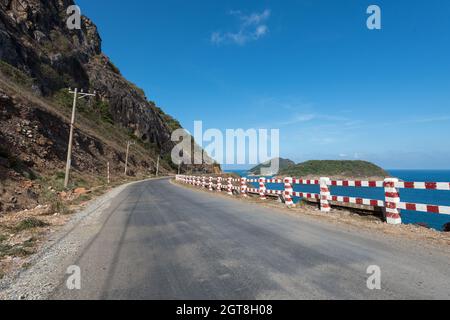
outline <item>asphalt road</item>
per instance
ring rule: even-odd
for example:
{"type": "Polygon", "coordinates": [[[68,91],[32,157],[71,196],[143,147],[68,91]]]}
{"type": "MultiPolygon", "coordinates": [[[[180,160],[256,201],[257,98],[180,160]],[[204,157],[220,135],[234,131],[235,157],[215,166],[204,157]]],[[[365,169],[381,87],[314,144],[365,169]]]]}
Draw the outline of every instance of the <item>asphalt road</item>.
{"type": "Polygon", "coordinates": [[[131,185],[116,197],[102,216],[102,226],[73,259],[72,264],[81,266],[82,290],[68,290],[63,282],[52,295],[53,299],[282,299],[419,299],[437,298],[450,299],[450,258],[445,252],[422,248],[418,245],[340,226],[306,217],[294,217],[269,208],[196,191],[172,184],[167,180],[156,180],[131,185]],[[381,268],[381,290],[369,290],[366,284],[368,277],[367,268],[374,264],[381,268]]]}

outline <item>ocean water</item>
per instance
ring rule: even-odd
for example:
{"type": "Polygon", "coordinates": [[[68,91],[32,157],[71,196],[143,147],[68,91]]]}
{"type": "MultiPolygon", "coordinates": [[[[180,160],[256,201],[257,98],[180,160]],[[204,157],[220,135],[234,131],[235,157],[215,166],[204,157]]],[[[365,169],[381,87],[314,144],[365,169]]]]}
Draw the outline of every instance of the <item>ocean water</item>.
{"type": "MultiPolygon", "coordinates": [[[[400,196],[403,202],[407,202],[434,205],[441,205],[450,206],[450,191],[401,189],[400,196]]],[[[450,182],[450,170],[387,170],[391,175],[404,181],[413,182],[450,182]]],[[[450,222],[450,215],[446,215],[409,211],[402,210],[402,219],[404,224],[424,224],[431,228],[442,231],[445,224],[450,222]]],[[[333,195],[357,197],[380,200],[384,200],[384,188],[367,188],[339,187],[335,187],[330,187],[330,190],[333,195]]],[[[301,185],[294,185],[294,191],[301,192],[320,193],[319,186],[301,185]]],[[[267,188],[278,190],[284,190],[284,184],[268,184],[267,188]]],[[[247,176],[247,171],[232,171],[242,176],[247,176]]],[[[301,199],[293,199],[297,202],[301,199]]]]}

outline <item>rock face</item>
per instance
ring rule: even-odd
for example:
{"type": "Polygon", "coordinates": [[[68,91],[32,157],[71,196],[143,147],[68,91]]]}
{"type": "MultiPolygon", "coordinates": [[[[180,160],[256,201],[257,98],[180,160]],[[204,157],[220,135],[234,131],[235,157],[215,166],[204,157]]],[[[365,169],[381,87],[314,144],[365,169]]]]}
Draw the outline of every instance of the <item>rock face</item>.
{"type": "Polygon", "coordinates": [[[99,92],[102,98],[108,102],[110,112],[114,122],[128,129],[143,141],[157,145],[165,153],[169,151],[173,145],[170,140],[172,128],[167,124],[166,115],[152,103],[148,101],[142,91],[122,77],[119,71],[101,51],[101,39],[95,25],[87,17],[82,17],[82,30],[69,30],[66,24],[68,16],[66,11],[69,6],[74,5],[74,0],[0,0],[0,59],[24,72],[35,80],[33,84],[33,90],[45,96],[51,96],[63,88],[76,87],[99,92]]]}
{"type": "Polygon", "coordinates": [[[275,158],[264,163],[260,164],[249,170],[249,173],[253,175],[261,175],[264,168],[269,169],[274,162],[275,165],[277,161],[278,163],[279,170],[276,172],[271,173],[270,175],[278,174],[279,171],[287,168],[290,166],[296,165],[294,164],[296,163],[291,160],[282,158],[275,158]]]}

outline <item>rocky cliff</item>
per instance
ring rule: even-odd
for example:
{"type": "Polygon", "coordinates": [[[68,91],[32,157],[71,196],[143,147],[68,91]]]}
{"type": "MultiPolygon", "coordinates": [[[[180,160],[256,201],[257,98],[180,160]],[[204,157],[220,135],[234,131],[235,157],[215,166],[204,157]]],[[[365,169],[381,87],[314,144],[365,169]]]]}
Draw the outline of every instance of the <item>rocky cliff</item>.
{"type": "Polygon", "coordinates": [[[154,143],[167,152],[171,148],[170,137],[171,129],[153,103],[149,102],[142,91],[122,77],[119,71],[101,51],[101,39],[95,25],[86,17],[82,17],[82,29],[72,31],[67,28],[66,21],[68,16],[65,12],[69,6],[75,3],[71,0],[0,0],[0,59],[21,70],[34,79],[32,86],[34,91],[46,96],[52,95],[63,88],[76,87],[99,92],[102,98],[108,101],[111,114],[114,121],[131,130],[138,137],[147,142],[154,143]]]}

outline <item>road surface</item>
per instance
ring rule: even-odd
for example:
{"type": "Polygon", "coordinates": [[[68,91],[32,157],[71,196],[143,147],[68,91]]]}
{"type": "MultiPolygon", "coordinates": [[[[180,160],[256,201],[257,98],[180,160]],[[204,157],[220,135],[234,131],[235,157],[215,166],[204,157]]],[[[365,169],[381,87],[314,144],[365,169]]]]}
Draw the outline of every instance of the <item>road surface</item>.
{"type": "Polygon", "coordinates": [[[306,217],[296,217],[265,207],[193,190],[173,184],[168,180],[155,180],[131,185],[115,197],[108,209],[102,215],[102,227],[75,256],[71,264],[81,266],[82,290],[68,290],[63,281],[50,298],[57,299],[404,299],[450,298],[450,278],[449,255],[391,238],[387,239],[373,233],[360,231],[306,217]],[[381,268],[381,290],[368,290],[367,285],[367,268],[373,264],[381,268]]]}

